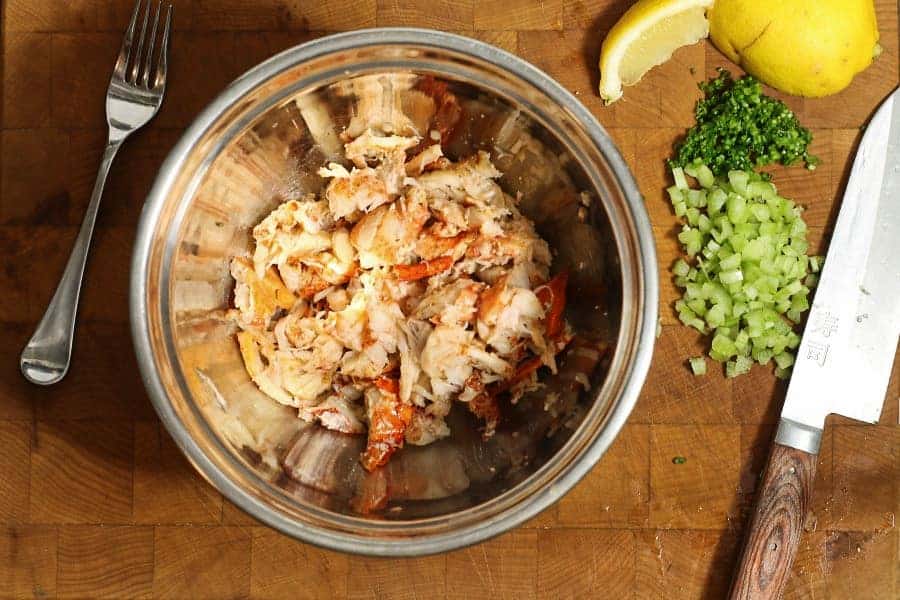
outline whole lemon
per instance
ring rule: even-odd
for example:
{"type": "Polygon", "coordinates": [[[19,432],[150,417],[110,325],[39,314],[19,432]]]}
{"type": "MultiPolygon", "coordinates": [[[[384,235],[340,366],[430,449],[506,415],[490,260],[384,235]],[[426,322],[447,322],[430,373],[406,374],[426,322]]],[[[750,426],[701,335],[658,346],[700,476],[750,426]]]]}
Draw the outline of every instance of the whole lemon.
{"type": "Polygon", "coordinates": [[[848,86],[855,75],[868,67],[881,51],[873,0],[717,0],[708,14],[710,22],[710,35],[715,45],[733,61],[758,78],[774,87],[794,95],[817,97],[836,93],[848,86]]]}

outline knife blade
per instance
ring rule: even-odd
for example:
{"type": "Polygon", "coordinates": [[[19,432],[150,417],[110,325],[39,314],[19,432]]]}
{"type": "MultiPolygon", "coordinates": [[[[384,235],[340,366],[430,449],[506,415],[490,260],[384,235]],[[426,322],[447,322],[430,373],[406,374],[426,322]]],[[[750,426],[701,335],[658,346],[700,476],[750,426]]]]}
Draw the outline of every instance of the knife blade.
{"type": "Polygon", "coordinates": [[[854,161],[835,228],[798,352],[782,413],[777,442],[811,453],[817,452],[826,415],[835,413],[866,422],[877,422],[881,412],[900,333],[900,95],[896,90],[882,103],[867,127],[854,161]]]}

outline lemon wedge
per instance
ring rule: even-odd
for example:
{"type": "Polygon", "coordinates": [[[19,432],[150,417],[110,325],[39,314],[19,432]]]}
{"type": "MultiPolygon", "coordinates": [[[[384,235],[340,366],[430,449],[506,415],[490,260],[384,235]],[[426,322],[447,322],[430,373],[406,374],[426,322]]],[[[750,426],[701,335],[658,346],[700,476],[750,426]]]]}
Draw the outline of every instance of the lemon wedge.
{"type": "Polygon", "coordinates": [[[675,50],[683,46],[693,44],[708,36],[709,24],[705,11],[712,6],[714,0],[639,0],[624,14],[608,33],[602,45],[599,65],[601,74],[599,89],[601,97],[609,104],[622,96],[622,87],[637,83],[647,71],[669,59],[675,50]]]}

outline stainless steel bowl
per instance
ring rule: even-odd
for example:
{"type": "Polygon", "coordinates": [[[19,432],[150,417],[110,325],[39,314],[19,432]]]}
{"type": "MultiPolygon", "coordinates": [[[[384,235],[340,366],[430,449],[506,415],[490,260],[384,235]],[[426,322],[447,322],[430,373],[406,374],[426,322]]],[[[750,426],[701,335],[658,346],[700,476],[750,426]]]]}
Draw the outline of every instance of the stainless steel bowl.
{"type": "Polygon", "coordinates": [[[259,520],[301,540],[339,550],[374,555],[419,555],[449,550],[480,541],[525,522],[560,498],[597,462],[624,424],[637,398],[649,365],[657,326],[658,280],[651,227],[633,178],[607,133],[574,97],[542,72],[512,55],[471,39],[429,30],[376,29],[331,36],[282,52],[237,79],[197,118],[165,161],[143,210],[132,264],[131,301],[133,337],[145,384],[163,423],[196,469],[233,502],[259,520]],[[546,385],[564,396],[565,413],[550,416],[539,392],[508,409],[508,418],[494,438],[484,443],[465,414],[451,414],[452,437],[427,447],[403,449],[384,470],[367,475],[356,460],[363,440],[305,425],[286,408],[264,397],[247,378],[228,322],[221,316],[231,294],[229,257],[248,248],[250,228],[279,202],[321,187],[315,168],[341,151],[338,135],[354,115],[390,119],[398,109],[413,122],[429,120],[416,85],[423,76],[447,83],[463,105],[465,123],[448,144],[448,153],[459,156],[486,148],[504,174],[501,185],[522,197],[522,207],[555,250],[555,268],[572,270],[567,317],[581,336],[608,341],[614,347],[605,361],[591,367],[589,392],[571,382],[579,366],[570,360],[546,385]],[[390,493],[388,509],[366,514],[359,508],[368,495],[390,493]]]}

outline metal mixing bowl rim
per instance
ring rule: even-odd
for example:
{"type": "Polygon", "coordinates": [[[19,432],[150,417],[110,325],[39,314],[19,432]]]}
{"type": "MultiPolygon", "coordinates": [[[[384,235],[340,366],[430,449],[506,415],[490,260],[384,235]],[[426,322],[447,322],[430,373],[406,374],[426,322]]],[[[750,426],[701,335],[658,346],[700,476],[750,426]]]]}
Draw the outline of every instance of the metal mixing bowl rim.
{"type": "Polygon", "coordinates": [[[133,253],[130,283],[130,315],[133,341],[143,381],[161,421],[196,469],[237,506],[271,527],[309,543],[341,551],[380,556],[412,556],[448,551],[483,541],[527,521],[562,497],[594,466],[618,434],[635,405],[650,364],[657,329],[659,284],[654,242],[649,217],[632,174],[608,134],[578,99],[544,72],[524,60],[491,45],[462,36],[426,29],[402,28],[375,28],[331,35],[290,48],[257,65],[234,81],[200,113],[171,151],[162,166],[142,210],[133,253]],[[391,44],[425,46],[461,53],[495,64],[540,90],[584,125],[587,136],[609,162],[618,184],[622,189],[635,232],[643,276],[635,342],[635,353],[623,377],[622,390],[601,431],[546,490],[530,495],[520,503],[487,521],[421,538],[372,539],[297,522],[241,489],[217,467],[191,435],[175,412],[155,364],[146,302],[151,248],[156,225],[168,191],[179,174],[179,169],[205,132],[229,106],[275,74],[316,57],[362,47],[391,44]]]}

